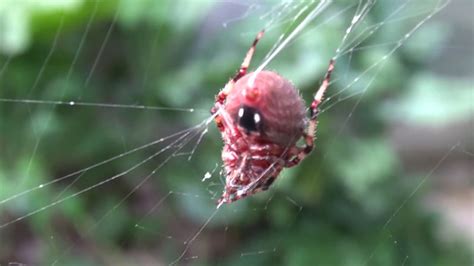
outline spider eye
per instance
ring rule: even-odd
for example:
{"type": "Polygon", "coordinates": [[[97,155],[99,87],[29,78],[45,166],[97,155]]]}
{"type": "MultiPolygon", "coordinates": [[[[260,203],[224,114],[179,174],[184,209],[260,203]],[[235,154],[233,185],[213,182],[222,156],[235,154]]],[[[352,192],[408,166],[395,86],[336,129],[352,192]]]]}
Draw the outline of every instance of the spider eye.
{"type": "Polygon", "coordinates": [[[238,114],[238,124],[248,132],[255,131],[259,131],[261,127],[262,121],[262,120],[261,116],[257,110],[257,109],[251,107],[245,106],[243,106],[239,109],[238,114]]]}

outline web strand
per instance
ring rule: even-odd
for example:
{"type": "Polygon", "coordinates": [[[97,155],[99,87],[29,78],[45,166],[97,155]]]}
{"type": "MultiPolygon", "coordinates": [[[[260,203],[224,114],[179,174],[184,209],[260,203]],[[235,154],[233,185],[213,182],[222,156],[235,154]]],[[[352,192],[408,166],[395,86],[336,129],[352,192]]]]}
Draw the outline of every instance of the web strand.
{"type": "MultiPolygon", "coordinates": [[[[203,158],[203,143],[208,137],[217,142],[211,116],[201,121],[192,121],[193,126],[183,130],[169,127],[172,132],[143,145],[132,145],[128,150],[92,164],[71,173],[31,187],[0,200],[0,210],[7,210],[10,205],[19,202],[34,200],[34,195],[66,180],[70,180],[58,193],[50,196],[48,203],[40,207],[36,207],[0,221],[0,232],[43,211],[49,210],[75,197],[85,197],[87,193],[110,184],[128,175],[133,176],[133,185],[129,185],[108,207],[95,214],[95,220],[80,229],[79,238],[86,239],[100,230],[99,225],[107,226],[106,220],[121,208],[126,208],[126,202],[132,201],[135,194],[156,179],[164,186],[157,188],[164,194],[158,194],[151,204],[146,207],[132,223],[135,233],[143,232],[154,236],[154,243],[173,243],[181,248],[169,265],[173,265],[208,259],[200,253],[193,254],[196,243],[209,230],[211,237],[215,231],[227,237],[229,228],[233,227],[232,220],[223,222],[219,219],[230,213],[247,214],[239,208],[271,216],[271,204],[289,206],[293,218],[279,226],[289,232],[297,227],[307,208],[301,197],[289,194],[288,185],[281,185],[289,180],[277,179],[271,190],[264,195],[262,200],[257,195],[254,204],[236,206],[219,205],[195,220],[189,222],[197,227],[192,230],[182,228],[180,232],[173,234],[172,229],[148,224],[149,220],[169,207],[189,198],[200,208],[197,199],[214,203],[222,189],[224,174],[216,170],[222,167],[218,162],[207,163],[208,158],[203,158]],[[78,188],[88,173],[132,155],[139,156],[152,148],[152,152],[112,174],[101,175],[100,180],[78,188]],[[172,189],[160,180],[165,177],[165,168],[177,161],[180,168],[194,167],[187,183],[179,183],[184,188],[172,189]],[[198,180],[199,188],[189,181],[198,180]]],[[[318,1],[287,1],[269,6],[251,3],[234,2],[247,8],[243,14],[227,20],[223,25],[226,32],[239,23],[258,18],[267,32],[283,30],[273,42],[258,66],[255,73],[267,68],[277,58],[294,44],[330,23],[351,18],[338,33],[338,41],[333,53],[323,56],[338,60],[334,78],[328,85],[328,96],[321,104],[320,114],[330,115],[329,111],[350,103],[345,114],[329,139],[323,140],[330,145],[335,144],[348,128],[355,113],[359,110],[390,57],[400,49],[420,27],[448,5],[450,1],[439,1],[434,8],[407,15],[407,8],[416,1],[404,1],[399,3],[380,20],[374,22],[367,19],[379,1],[360,1],[333,9],[333,0],[318,1]],[[412,20],[417,21],[400,36],[396,36],[394,40],[386,40],[373,43],[369,40],[391,25],[407,23],[412,20]],[[356,74],[349,73],[352,62],[359,54],[376,49],[385,51],[356,74]]],[[[56,108],[71,108],[72,112],[80,112],[87,108],[110,110],[122,110],[127,112],[154,111],[153,115],[173,115],[187,123],[198,112],[208,112],[207,108],[192,104],[192,108],[135,104],[101,102],[65,100],[65,87],[60,90],[57,98],[44,99],[34,98],[31,93],[40,88],[44,74],[57,47],[64,29],[64,14],[56,29],[56,35],[31,87],[23,97],[0,97],[0,103],[8,108],[13,107],[28,109],[31,125],[34,105],[51,106],[45,123],[39,128],[33,127],[35,137],[24,179],[31,177],[32,164],[45,137],[44,131],[52,126],[50,121],[56,108]]],[[[83,88],[92,87],[99,72],[99,66],[118,26],[124,3],[119,1],[103,34],[91,66],[83,83],[83,88]]],[[[380,233],[387,231],[389,226],[445,161],[457,150],[473,158],[472,152],[462,149],[458,142],[448,150],[416,185],[381,226],[380,233]]],[[[242,259],[258,256],[272,256],[284,251],[286,235],[282,234],[269,243],[240,247],[235,252],[242,259]]],[[[93,24],[100,14],[99,1],[96,1],[65,76],[66,80],[70,80],[86,47],[93,24]]],[[[150,51],[144,52],[151,57],[139,79],[139,87],[144,88],[150,81],[154,56],[162,51],[157,46],[169,26],[166,21],[160,21],[159,31],[155,32],[150,51]]],[[[59,265],[67,260],[78,243],[70,242],[63,246],[51,236],[50,243],[54,248],[53,265],[59,265]]],[[[0,80],[4,79],[15,60],[11,55],[0,66],[0,80]]],[[[373,261],[379,250],[379,246],[388,238],[382,235],[366,259],[366,265],[373,261]]],[[[401,265],[409,264],[408,252],[398,246],[401,265]]],[[[317,187],[316,181],[323,171],[323,167],[318,167],[312,171],[313,179],[309,185],[317,187]]],[[[178,226],[183,226],[180,222],[194,211],[184,210],[176,220],[178,226]]],[[[327,149],[319,159],[322,165],[330,165],[327,149]]],[[[64,147],[64,153],[74,152],[74,148],[64,147]]],[[[247,189],[255,185],[260,180],[256,179],[247,189]]],[[[128,134],[121,132],[123,138],[127,139],[128,134]]],[[[164,124],[156,127],[160,129],[168,126],[164,124]]],[[[130,131],[139,131],[143,128],[134,128],[130,131]]],[[[397,238],[390,235],[390,242],[397,238]]],[[[150,257],[163,256],[154,254],[150,257]]],[[[131,243],[120,243],[125,246],[131,243]]],[[[316,51],[321,47],[313,47],[316,51]]]]}

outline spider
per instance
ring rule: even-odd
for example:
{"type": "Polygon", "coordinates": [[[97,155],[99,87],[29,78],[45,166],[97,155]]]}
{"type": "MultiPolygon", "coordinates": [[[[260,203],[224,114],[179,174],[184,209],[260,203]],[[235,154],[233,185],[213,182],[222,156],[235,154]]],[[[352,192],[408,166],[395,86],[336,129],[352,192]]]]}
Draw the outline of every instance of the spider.
{"type": "Polygon", "coordinates": [[[331,74],[334,68],[334,59],[331,59],[324,79],[309,108],[309,119],[306,115],[305,105],[303,100],[292,83],[273,71],[261,71],[246,73],[257,45],[264,33],[263,29],[257,35],[246,55],[239,70],[235,75],[216,96],[215,104],[211,110],[216,124],[221,133],[224,144],[222,152],[226,181],[223,193],[217,203],[219,208],[223,203],[230,203],[261,191],[267,190],[284,168],[296,166],[312,151],[314,144],[314,136],[317,124],[318,107],[329,84],[331,74]],[[297,142],[303,138],[304,145],[297,146],[297,142]]]}

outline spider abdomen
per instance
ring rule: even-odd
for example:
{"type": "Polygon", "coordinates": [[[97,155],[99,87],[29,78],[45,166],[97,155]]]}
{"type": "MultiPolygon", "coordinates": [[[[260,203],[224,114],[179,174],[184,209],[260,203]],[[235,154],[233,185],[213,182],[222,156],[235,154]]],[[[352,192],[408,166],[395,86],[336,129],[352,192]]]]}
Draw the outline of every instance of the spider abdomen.
{"type": "Polygon", "coordinates": [[[259,135],[260,139],[284,146],[292,146],[303,135],[306,122],[305,107],[302,99],[292,84],[287,80],[274,72],[268,71],[262,71],[257,73],[253,72],[246,75],[237,81],[234,88],[228,96],[225,105],[225,109],[236,124],[244,118],[245,125],[249,125],[249,129],[254,129],[256,135],[259,135]],[[256,112],[259,125],[250,123],[245,115],[247,110],[253,110],[254,114],[256,112]]]}

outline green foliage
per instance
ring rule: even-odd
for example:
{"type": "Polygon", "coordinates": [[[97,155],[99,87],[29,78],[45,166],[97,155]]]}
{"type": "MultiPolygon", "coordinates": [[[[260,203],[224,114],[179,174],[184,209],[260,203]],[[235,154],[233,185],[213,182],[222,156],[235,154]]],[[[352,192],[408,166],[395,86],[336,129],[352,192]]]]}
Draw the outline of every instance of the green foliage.
{"type": "MultiPolygon", "coordinates": [[[[23,216],[50,204],[54,206],[0,230],[0,266],[14,260],[32,264],[50,264],[57,260],[59,265],[148,264],[170,263],[184,250],[182,242],[190,240],[207,220],[212,218],[190,249],[200,256],[189,263],[199,265],[468,265],[470,255],[462,243],[449,246],[438,238],[438,221],[420,205],[421,192],[411,195],[420,180],[410,181],[386,135],[388,123],[394,120],[405,120],[419,123],[440,124],[472,115],[472,88],[462,82],[435,77],[422,71],[426,58],[435,57],[423,43],[416,41],[407,44],[384,63],[384,67],[362,76],[360,83],[345,87],[390,50],[384,45],[339,58],[336,73],[340,78],[332,85],[330,95],[340,92],[321,115],[315,152],[298,167],[286,170],[269,191],[222,208],[213,218],[215,199],[223,189],[220,172],[220,137],[213,124],[196,147],[199,134],[185,146],[180,155],[167,148],[177,138],[167,139],[153,146],[30,193],[6,204],[0,204],[0,222],[23,216]],[[159,150],[164,152],[137,169],[87,192],[83,191],[144,161],[159,150]],[[41,256],[22,257],[30,242],[38,243],[41,256]],[[201,181],[206,172],[212,172],[211,180],[201,181]],[[458,91],[443,90],[460,83],[458,91]],[[397,101],[383,101],[389,95],[397,101]],[[185,152],[195,149],[192,158],[185,152]],[[56,204],[56,200],[65,197],[66,201],[56,204]],[[362,97],[353,94],[363,91],[362,97]]],[[[130,109],[0,102],[0,200],[105,160],[113,156],[195,125],[207,117],[215,95],[237,68],[250,41],[261,25],[249,18],[229,26],[226,30],[202,27],[216,6],[213,1],[186,1],[168,2],[147,0],[99,1],[10,1],[0,1],[0,58],[0,98],[6,98],[145,105],[175,108],[195,108],[194,112],[173,110],[130,109]],[[65,19],[54,52],[49,55],[61,19],[65,19]],[[90,15],[95,13],[90,32],[84,35],[90,15]],[[116,15],[117,23],[111,27],[116,15]]],[[[270,68],[293,80],[308,102],[343,34],[349,18],[339,14],[335,21],[301,36],[271,63],[270,68]]],[[[382,43],[407,31],[402,23],[375,34],[367,42],[382,43]]],[[[253,68],[272,46],[283,29],[277,28],[269,31],[259,47],[253,68]]],[[[445,40],[439,32],[445,25],[429,25],[416,38],[430,39],[434,48],[445,40]]],[[[384,8],[394,3],[382,1],[366,19],[367,23],[387,18],[384,8]]]]}

